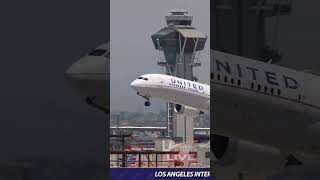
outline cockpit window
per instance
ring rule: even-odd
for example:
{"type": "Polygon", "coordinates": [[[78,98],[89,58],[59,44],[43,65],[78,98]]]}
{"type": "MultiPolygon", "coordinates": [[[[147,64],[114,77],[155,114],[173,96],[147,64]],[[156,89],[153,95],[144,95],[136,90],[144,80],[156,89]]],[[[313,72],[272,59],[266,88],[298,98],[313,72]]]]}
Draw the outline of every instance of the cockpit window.
{"type": "Polygon", "coordinates": [[[138,79],[142,79],[146,81],[148,81],[148,78],[142,77],[143,76],[136,78],[138,79]]]}
{"type": "Polygon", "coordinates": [[[89,53],[89,55],[94,56],[102,56],[103,55],[108,51],[104,49],[96,49],[92,51],[89,53]]]}

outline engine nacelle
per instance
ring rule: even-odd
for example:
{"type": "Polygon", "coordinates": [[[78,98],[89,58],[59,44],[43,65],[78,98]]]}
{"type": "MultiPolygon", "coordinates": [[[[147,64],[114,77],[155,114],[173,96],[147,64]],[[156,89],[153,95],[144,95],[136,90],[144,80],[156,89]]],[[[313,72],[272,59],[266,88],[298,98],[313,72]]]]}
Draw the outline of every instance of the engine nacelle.
{"type": "Polygon", "coordinates": [[[198,109],[188,106],[181,105],[179,104],[175,104],[174,109],[176,113],[180,114],[184,114],[188,116],[198,116],[199,114],[203,114],[203,112],[198,109]]]}
{"type": "Polygon", "coordinates": [[[211,150],[214,157],[214,164],[218,166],[231,167],[239,172],[248,172],[254,174],[272,174],[282,169],[287,165],[288,161],[288,157],[282,153],[281,153],[279,149],[263,145],[261,145],[241,140],[237,140],[222,136],[214,135],[210,137],[213,138],[213,143],[211,146],[211,150]]]}

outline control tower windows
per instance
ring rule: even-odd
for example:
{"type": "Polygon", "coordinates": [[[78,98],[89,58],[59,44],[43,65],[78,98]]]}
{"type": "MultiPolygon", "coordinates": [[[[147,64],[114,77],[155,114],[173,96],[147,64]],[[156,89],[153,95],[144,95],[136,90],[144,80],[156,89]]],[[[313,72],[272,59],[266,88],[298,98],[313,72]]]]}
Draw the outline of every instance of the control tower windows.
{"type": "Polygon", "coordinates": [[[169,20],[168,19],[167,24],[180,25],[184,25],[185,26],[189,25],[190,26],[192,21],[188,20],[179,20],[181,21],[173,20],[169,20]]]}

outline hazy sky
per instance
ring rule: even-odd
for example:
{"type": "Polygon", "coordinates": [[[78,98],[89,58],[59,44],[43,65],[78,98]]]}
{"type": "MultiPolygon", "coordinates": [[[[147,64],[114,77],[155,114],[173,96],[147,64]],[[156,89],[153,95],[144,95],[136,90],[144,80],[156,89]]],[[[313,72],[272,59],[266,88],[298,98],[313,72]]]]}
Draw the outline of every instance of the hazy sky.
{"type": "Polygon", "coordinates": [[[209,83],[209,49],[210,13],[209,0],[162,0],[158,1],[142,0],[137,0],[133,1],[127,0],[111,0],[111,27],[110,31],[111,45],[111,78],[110,83],[111,111],[151,111],[158,112],[160,107],[165,108],[165,101],[151,100],[152,105],[149,107],[144,107],[144,99],[136,95],[134,91],[129,86],[130,82],[137,78],[140,75],[150,73],[165,73],[165,69],[157,65],[157,61],[159,61],[159,51],[155,50],[150,36],[155,33],[166,25],[165,16],[169,14],[172,9],[179,9],[183,8],[187,10],[194,16],[193,25],[209,37],[208,38],[205,48],[201,53],[201,58],[202,66],[195,71],[195,75],[199,77],[199,82],[209,83]]]}

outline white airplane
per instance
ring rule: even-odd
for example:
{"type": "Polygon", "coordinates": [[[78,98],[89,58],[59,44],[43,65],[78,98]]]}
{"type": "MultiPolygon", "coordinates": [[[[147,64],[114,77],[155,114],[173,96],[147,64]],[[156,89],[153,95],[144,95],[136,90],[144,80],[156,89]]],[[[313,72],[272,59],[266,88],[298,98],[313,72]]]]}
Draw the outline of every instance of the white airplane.
{"type": "MultiPolygon", "coordinates": [[[[270,177],[275,174],[285,172],[293,166],[294,170],[289,171],[293,177],[299,177],[306,169],[316,171],[320,170],[311,165],[320,163],[320,101],[319,90],[320,77],[313,74],[253,60],[216,51],[211,51],[211,90],[213,94],[211,123],[212,131],[211,138],[212,142],[211,146],[214,157],[213,163],[215,168],[222,167],[230,168],[239,172],[244,172],[256,175],[265,175],[270,177]]],[[[209,110],[210,97],[209,86],[175,77],[157,74],[146,74],[133,81],[131,85],[139,95],[147,99],[146,106],[150,105],[149,99],[153,97],[176,103],[188,110],[209,110]]],[[[179,105],[174,108],[179,110],[179,105]]]]}
{"type": "Polygon", "coordinates": [[[301,176],[306,169],[310,172],[319,174],[320,166],[310,168],[310,164],[320,164],[320,100],[319,89],[320,77],[316,75],[279,66],[211,50],[211,72],[210,76],[212,96],[212,100],[211,132],[214,133],[211,137],[211,146],[214,157],[214,168],[223,167],[228,167],[237,171],[255,174],[273,175],[277,173],[282,173],[281,177],[288,178],[287,173],[291,173],[290,177],[305,179],[310,176],[301,176]],[[288,171],[289,168],[294,168],[294,170],[288,171]]]}
{"type": "MultiPolygon", "coordinates": [[[[211,88],[213,95],[211,119],[212,130],[211,143],[212,152],[215,158],[213,168],[222,167],[230,168],[241,172],[271,174],[284,170],[293,177],[299,177],[310,171],[315,172],[319,171],[320,140],[320,104],[319,87],[320,77],[313,74],[261,62],[212,50],[211,55],[211,88]]],[[[150,105],[149,99],[153,97],[176,103],[175,108],[178,112],[193,112],[208,111],[210,106],[210,93],[209,86],[202,84],[174,77],[176,81],[171,82],[171,76],[152,74],[142,76],[131,84],[143,97],[147,99],[146,105],[150,105]],[[162,93],[175,91],[180,93],[162,93]],[[189,101],[194,97],[196,101],[189,101]],[[144,87],[144,83],[149,84],[144,87]]],[[[66,75],[68,80],[86,99],[89,104],[95,103],[104,109],[109,109],[109,103],[107,98],[109,90],[108,84],[109,78],[109,49],[100,46],[82,58],[68,69],[66,75]],[[102,55],[95,54],[99,49],[106,50],[102,55]]]]}
{"type": "Polygon", "coordinates": [[[150,97],[159,98],[170,102],[175,103],[175,108],[176,112],[183,113],[187,113],[187,115],[193,115],[198,114],[204,112],[202,111],[208,112],[210,108],[210,88],[208,85],[176,77],[167,75],[159,74],[146,74],[139,77],[130,84],[131,86],[138,94],[146,99],[145,105],[148,106],[150,105],[150,97]]]}
{"type": "Polygon", "coordinates": [[[109,89],[110,71],[109,69],[110,65],[110,46],[108,42],[97,47],[82,57],[76,62],[69,67],[65,73],[68,83],[82,96],[84,96],[86,103],[94,107],[109,113],[109,89]]]}

